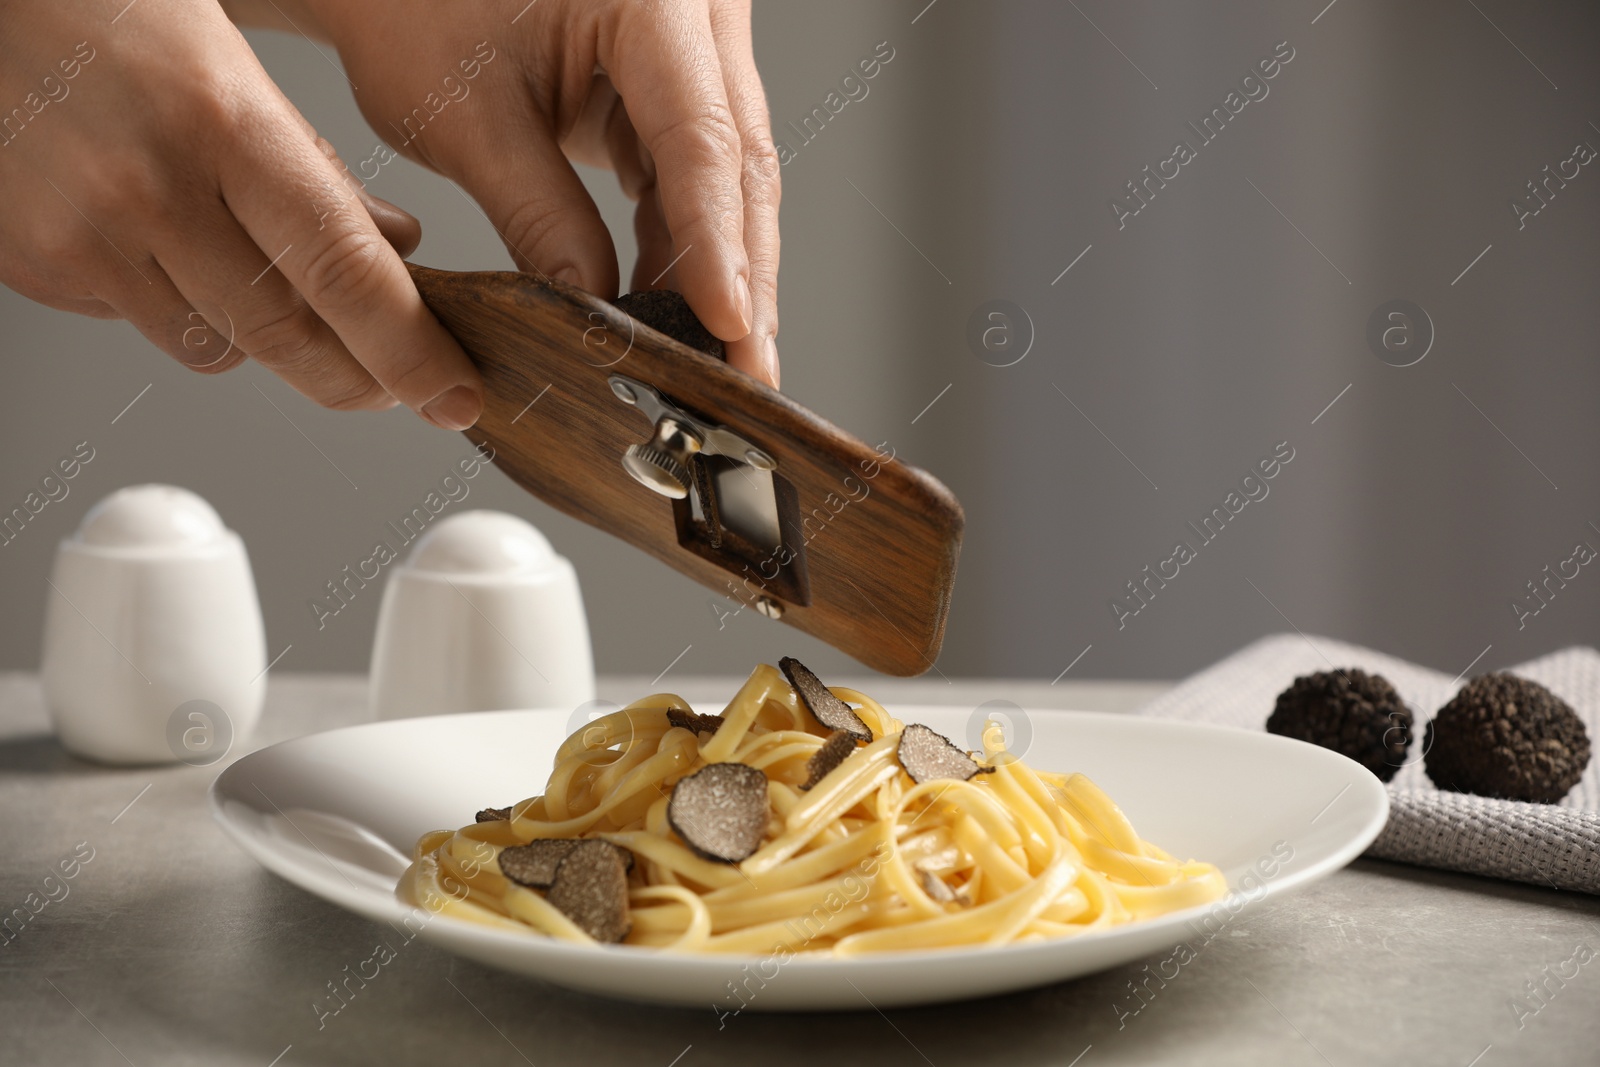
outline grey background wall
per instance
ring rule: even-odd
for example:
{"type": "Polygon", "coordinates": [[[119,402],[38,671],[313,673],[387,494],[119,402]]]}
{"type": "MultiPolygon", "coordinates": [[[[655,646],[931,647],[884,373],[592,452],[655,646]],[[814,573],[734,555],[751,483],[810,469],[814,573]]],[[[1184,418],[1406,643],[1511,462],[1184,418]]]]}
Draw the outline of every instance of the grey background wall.
{"type": "MultiPolygon", "coordinates": [[[[1294,628],[1356,640],[1448,670],[1499,665],[1600,635],[1600,568],[1585,566],[1536,614],[1519,616],[1511,604],[1584,541],[1600,549],[1600,361],[1596,361],[1600,164],[1584,165],[1522,229],[1508,203],[1582,141],[1600,147],[1600,15],[1591,4],[1309,2],[1200,5],[893,0],[818,3],[756,3],[756,45],[779,136],[797,150],[784,173],[782,306],[785,391],[862,436],[885,441],[947,481],[967,506],[968,532],[941,671],[951,675],[1095,676],[1177,677],[1266,632],[1294,628]],[[1421,363],[1391,367],[1368,348],[1368,316],[1395,297],[1425,308],[1436,337],[1421,363]],[[895,55],[869,89],[803,146],[790,130],[883,40],[895,55]],[[1190,530],[1283,441],[1294,456],[1209,544],[1190,530]],[[1191,130],[1283,41],[1294,55],[1209,144],[1191,130]],[[1012,342],[1032,345],[1014,366],[969,344],[969,322],[992,299],[1014,304],[1012,342]],[[1196,156],[1120,226],[1110,202],[1181,140],[1196,156]],[[1170,557],[1181,540],[1196,554],[1141,607],[1124,585],[1170,557]]],[[[350,415],[320,411],[254,365],[211,379],[179,369],[125,325],[69,317],[0,290],[0,502],[7,511],[82,440],[95,448],[94,462],[0,553],[0,668],[34,665],[51,552],[97,497],[141,480],[184,484],[209,498],[251,547],[272,647],[284,670],[364,668],[378,599],[375,588],[319,630],[306,601],[435,485],[470,446],[401,412],[350,415]]],[[[580,569],[601,669],[654,674],[683,652],[677,671],[736,671],[788,652],[838,671],[848,657],[746,611],[720,627],[714,595],[529,498],[491,471],[462,505],[508,509],[537,523],[580,569]]],[[[509,262],[483,217],[450,185],[402,160],[386,166],[369,187],[423,219],[419,262],[464,270],[509,262]]],[[[251,40],[290,96],[351,161],[377,145],[329,58],[300,38],[262,33],[251,40]]],[[[587,176],[630,262],[628,207],[605,174],[587,176]]]]}

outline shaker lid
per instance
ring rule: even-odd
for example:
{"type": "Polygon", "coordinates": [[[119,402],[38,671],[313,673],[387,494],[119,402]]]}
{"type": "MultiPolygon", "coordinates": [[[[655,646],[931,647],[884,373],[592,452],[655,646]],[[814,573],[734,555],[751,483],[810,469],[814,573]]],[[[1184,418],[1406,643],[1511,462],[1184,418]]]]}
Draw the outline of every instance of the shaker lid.
{"type": "Polygon", "coordinates": [[[410,570],[448,576],[499,577],[523,577],[546,572],[563,564],[543,533],[524,519],[501,512],[479,509],[455,514],[431,526],[418,541],[402,567],[410,570]]]}
{"type": "Polygon", "coordinates": [[[159,484],[143,484],[115,490],[89,509],[71,539],[85,545],[103,548],[182,552],[214,548],[228,539],[230,533],[212,505],[194,492],[175,486],[159,484]]]}

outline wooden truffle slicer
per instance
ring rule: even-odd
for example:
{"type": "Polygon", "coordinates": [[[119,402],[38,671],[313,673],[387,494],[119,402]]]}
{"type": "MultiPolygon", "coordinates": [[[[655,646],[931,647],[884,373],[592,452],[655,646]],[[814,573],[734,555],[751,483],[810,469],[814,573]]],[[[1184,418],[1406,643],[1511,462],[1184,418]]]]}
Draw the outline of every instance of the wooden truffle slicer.
{"type": "Polygon", "coordinates": [[[918,675],[933,665],[942,641],[964,520],[958,500],[935,478],[897,458],[893,444],[869,445],[712,356],[683,345],[583,290],[516,272],[448,272],[412,265],[411,273],[426,303],[481,369],[486,389],[485,411],[466,437],[494,449],[495,463],[523,488],[566,513],[623,539],[728,598],[728,611],[753,610],[818,637],[875,669],[894,675],[918,675]]]}

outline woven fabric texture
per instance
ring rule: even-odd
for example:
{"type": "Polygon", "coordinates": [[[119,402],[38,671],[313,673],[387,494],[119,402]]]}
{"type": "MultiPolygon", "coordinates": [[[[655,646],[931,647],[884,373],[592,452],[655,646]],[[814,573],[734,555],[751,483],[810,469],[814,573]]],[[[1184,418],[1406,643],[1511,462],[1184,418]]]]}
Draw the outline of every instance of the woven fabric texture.
{"type": "MultiPolygon", "coordinates": [[[[1369,649],[1313,635],[1283,634],[1266,637],[1191,677],[1137,711],[1141,715],[1206,722],[1262,730],[1278,695],[1299,675],[1353,666],[1386,676],[1407,703],[1417,723],[1408,760],[1389,785],[1391,809],[1388,824],[1366,854],[1373,857],[1600,895],[1600,780],[1593,758],[1580,782],[1557,806],[1507,801],[1439,790],[1423,770],[1422,727],[1465,681],[1369,649]]],[[[1570,704],[1583,720],[1595,747],[1600,749],[1600,651],[1575,646],[1508,669],[1543,685],[1570,704]]]]}

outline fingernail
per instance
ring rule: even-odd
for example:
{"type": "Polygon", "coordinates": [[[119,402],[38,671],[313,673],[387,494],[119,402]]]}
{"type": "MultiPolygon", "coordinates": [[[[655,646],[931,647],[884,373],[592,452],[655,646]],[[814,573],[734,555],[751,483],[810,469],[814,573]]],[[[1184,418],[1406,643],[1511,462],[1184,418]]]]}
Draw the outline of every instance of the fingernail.
{"type": "Polygon", "coordinates": [[[767,373],[774,389],[780,388],[780,374],[779,357],[774,338],[769,336],[765,340],[762,351],[767,373]]]}
{"type": "Polygon", "coordinates": [[[468,386],[458,385],[448,390],[422,407],[419,413],[428,421],[443,429],[459,431],[467,429],[476,423],[482,411],[483,404],[479,395],[468,386]]]}
{"type": "Polygon", "coordinates": [[[737,275],[735,289],[738,309],[744,334],[748,334],[752,325],[753,305],[751,292],[748,281],[743,275],[737,275]]]}

